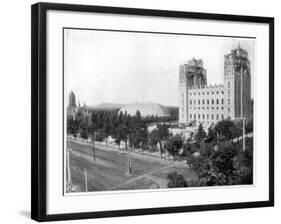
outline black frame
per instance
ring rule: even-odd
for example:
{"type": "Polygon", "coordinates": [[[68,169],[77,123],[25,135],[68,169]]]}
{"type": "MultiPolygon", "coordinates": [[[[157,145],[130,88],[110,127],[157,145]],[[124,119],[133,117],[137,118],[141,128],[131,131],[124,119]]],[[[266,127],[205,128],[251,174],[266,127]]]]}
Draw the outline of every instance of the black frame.
{"type": "Polygon", "coordinates": [[[46,3],[38,3],[31,6],[31,14],[31,74],[31,122],[31,137],[32,135],[31,144],[32,149],[31,158],[31,218],[37,221],[48,221],[78,219],[141,215],[198,211],[246,208],[274,206],[274,18],[270,17],[260,17],[233,15],[200,13],[177,11],[171,11],[144,9],[95,6],[66,4],[46,3]],[[141,209],[121,210],[94,212],[74,213],[47,215],[46,212],[46,120],[46,24],[46,14],[47,10],[59,10],[81,12],[95,12],[117,14],[166,17],[216,20],[221,21],[249,22],[260,23],[264,23],[269,25],[269,201],[264,201],[203,205],[151,208],[141,209]]]}

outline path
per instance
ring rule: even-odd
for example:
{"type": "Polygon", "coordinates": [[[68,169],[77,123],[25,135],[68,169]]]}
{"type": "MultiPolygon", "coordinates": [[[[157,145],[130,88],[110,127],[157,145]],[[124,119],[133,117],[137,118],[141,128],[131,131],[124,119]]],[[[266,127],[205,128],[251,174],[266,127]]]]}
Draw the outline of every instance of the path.
{"type": "MultiPolygon", "coordinates": [[[[174,162],[170,162],[172,163],[165,166],[148,172],[138,176],[130,179],[118,185],[114,186],[111,190],[117,189],[121,187],[129,184],[140,179],[145,178],[149,179],[155,182],[156,182],[160,189],[161,188],[166,188],[168,181],[151,175],[154,173],[168,168],[176,166],[174,162]]],[[[181,163],[183,167],[187,167],[187,166],[185,162],[181,162],[181,163]]],[[[178,163],[177,166],[179,165],[178,163]]]]}

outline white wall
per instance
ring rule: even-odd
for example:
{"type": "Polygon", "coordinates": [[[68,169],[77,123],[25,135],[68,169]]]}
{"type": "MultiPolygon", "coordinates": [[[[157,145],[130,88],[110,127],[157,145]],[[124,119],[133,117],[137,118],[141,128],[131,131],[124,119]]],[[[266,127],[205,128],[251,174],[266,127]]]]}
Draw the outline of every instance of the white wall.
{"type": "MultiPolygon", "coordinates": [[[[29,219],[30,211],[30,4],[36,1],[13,0],[15,1],[1,1],[0,25],[1,29],[0,53],[1,57],[0,74],[2,78],[0,82],[1,105],[0,110],[0,136],[1,141],[0,148],[0,172],[1,176],[0,189],[1,194],[0,201],[0,223],[35,223],[29,219]]],[[[275,16],[275,54],[276,58],[275,77],[276,88],[280,80],[280,56],[280,6],[277,1],[269,0],[265,1],[237,0],[233,1],[219,0],[190,0],[172,0],[168,1],[160,0],[80,0],[64,1],[60,2],[71,3],[104,5],[115,6],[134,7],[203,12],[237,14],[264,16],[275,16]]],[[[281,168],[279,160],[280,156],[281,138],[279,138],[281,121],[279,116],[276,116],[275,121],[276,140],[275,145],[276,153],[275,157],[277,162],[276,167],[276,208],[266,208],[220,211],[162,215],[135,217],[109,218],[105,219],[63,222],[60,223],[126,223],[186,223],[236,223],[277,223],[281,217],[280,196],[280,172],[281,168]]],[[[281,112],[280,100],[276,99],[276,115],[281,112]]],[[[276,89],[276,96],[281,95],[281,88],[276,89]]]]}

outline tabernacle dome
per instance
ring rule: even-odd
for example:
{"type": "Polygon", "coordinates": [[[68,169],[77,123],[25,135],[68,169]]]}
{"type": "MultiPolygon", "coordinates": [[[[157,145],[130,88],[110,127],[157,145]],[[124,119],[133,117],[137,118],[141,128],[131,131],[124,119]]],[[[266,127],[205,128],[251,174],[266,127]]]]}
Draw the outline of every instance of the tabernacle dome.
{"type": "Polygon", "coordinates": [[[153,116],[163,117],[170,116],[169,110],[164,106],[156,103],[147,102],[149,103],[135,103],[126,105],[119,110],[119,112],[123,112],[124,113],[126,112],[132,116],[136,115],[136,111],[140,111],[142,117],[150,116],[154,115],[153,116]]]}

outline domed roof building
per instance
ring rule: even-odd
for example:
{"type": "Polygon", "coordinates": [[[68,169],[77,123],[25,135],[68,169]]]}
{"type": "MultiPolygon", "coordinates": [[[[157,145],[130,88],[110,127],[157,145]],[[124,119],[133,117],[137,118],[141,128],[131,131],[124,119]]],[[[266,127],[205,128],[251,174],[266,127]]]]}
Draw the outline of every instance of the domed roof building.
{"type": "Polygon", "coordinates": [[[128,114],[132,116],[136,115],[136,112],[139,111],[142,117],[151,116],[165,117],[170,116],[169,110],[164,106],[157,103],[153,103],[149,102],[147,103],[134,103],[126,105],[119,110],[119,112],[127,113],[128,114]]]}

